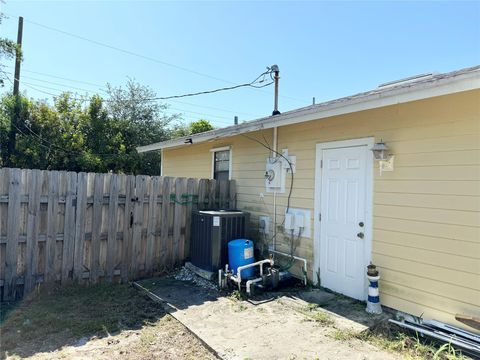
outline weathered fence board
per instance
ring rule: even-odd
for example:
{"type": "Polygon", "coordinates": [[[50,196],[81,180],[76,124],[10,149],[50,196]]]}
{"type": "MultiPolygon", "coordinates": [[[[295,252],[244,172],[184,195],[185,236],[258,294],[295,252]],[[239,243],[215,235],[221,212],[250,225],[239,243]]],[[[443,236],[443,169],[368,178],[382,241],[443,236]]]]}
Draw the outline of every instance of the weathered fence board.
{"type": "Polygon", "coordinates": [[[0,168],[0,282],[3,300],[15,299],[29,292],[42,282],[55,282],[63,284],[73,281],[85,283],[108,282],[122,282],[149,275],[177,265],[189,257],[190,237],[190,215],[193,209],[234,208],[236,198],[234,181],[218,183],[214,180],[162,177],[138,175],[81,173],[58,171],[27,170],[0,168]]]}

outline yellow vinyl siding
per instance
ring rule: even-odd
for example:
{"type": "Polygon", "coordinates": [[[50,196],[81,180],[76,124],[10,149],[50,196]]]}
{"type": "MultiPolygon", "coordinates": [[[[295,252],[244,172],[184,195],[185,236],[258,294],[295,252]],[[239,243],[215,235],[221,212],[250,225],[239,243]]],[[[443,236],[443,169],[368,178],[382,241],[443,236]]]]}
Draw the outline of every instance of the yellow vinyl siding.
{"type": "MultiPolygon", "coordinates": [[[[290,207],[311,209],[312,238],[302,238],[296,252],[308,259],[310,267],[313,263],[313,232],[316,144],[324,142],[369,137],[385,141],[395,156],[395,170],[379,176],[377,163],[374,172],[372,258],[381,271],[380,293],[383,304],[413,314],[455,323],[454,313],[462,313],[480,316],[480,90],[466,92],[322,119],[278,128],[278,150],[288,148],[289,154],[297,156],[297,168],[290,207]]],[[[256,236],[257,215],[265,214],[273,218],[273,197],[265,191],[263,176],[266,157],[270,156],[267,149],[241,135],[215,141],[164,151],[164,174],[171,176],[211,177],[211,148],[227,145],[232,145],[232,178],[237,181],[238,207],[252,213],[253,235],[256,236]]],[[[282,223],[291,178],[287,174],[286,193],[277,195],[277,223],[282,223]]],[[[246,135],[264,142],[264,137],[271,146],[273,130],[269,129],[246,135]]],[[[289,251],[279,235],[280,248],[289,251]]],[[[309,276],[316,277],[314,269],[309,269],[309,276]]]]}

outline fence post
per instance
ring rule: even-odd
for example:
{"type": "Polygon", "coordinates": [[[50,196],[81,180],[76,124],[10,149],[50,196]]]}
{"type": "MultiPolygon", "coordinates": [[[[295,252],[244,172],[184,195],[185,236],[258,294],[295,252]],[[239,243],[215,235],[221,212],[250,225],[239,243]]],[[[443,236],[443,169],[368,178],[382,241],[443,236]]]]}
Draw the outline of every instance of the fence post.
{"type": "Polygon", "coordinates": [[[65,202],[64,232],[63,243],[62,266],[62,275],[61,279],[63,283],[70,281],[73,276],[74,253],[75,245],[75,211],[74,200],[77,190],[77,174],[74,172],[68,172],[66,178],[67,184],[65,202]]]}
{"type": "Polygon", "coordinates": [[[35,286],[38,264],[38,254],[39,250],[38,245],[38,235],[40,211],[40,201],[43,173],[39,170],[29,170],[29,184],[28,207],[26,257],[26,269],[24,279],[24,295],[28,294],[35,286]]]}
{"type": "Polygon", "coordinates": [[[184,198],[182,195],[186,193],[186,186],[187,188],[186,178],[177,178],[175,181],[175,195],[174,216],[173,239],[173,260],[175,265],[182,261],[184,256],[185,240],[185,227],[186,201],[188,201],[188,198],[184,198]]]}
{"type": "Polygon", "coordinates": [[[161,177],[155,176],[151,179],[150,185],[148,215],[147,236],[146,253],[145,266],[145,270],[146,274],[151,274],[153,271],[153,262],[156,257],[157,250],[155,244],[156,234],[157,208],[158,208],[157,203],[158,195],[161,190],[163,182],[161,177]]]}
{"type": "Polygon", "coordinates": [[[208,208],[209,199],[207,195],[208,191],[208,184],[210,182],[206,179],[202,179],[199,181],[198,190],[198,209],[200,210],[204,210],[207,206],[208,208]]]}
{"type": "Polygon", "coordinates": [[[46,263],[44,277],[47,282],[52,282],[56,280],[55,267],[55,258],[57,235],[57,221],[59,197],[59,171],[48,171],[49,186],[48,189],[47,228],[46,255],[46,263]]]}
{"type": "Polygon", "coordinates": [[[198,185],[197,180],[193,178],[189,178],[187,181],[187,193],[189,196],[189,203],[187,204],[186,211],[185,237],[184,259],[188,259],[190,256],[190,247],[191,225],[191,217],[192,211],[198,207],[199,198],[198,193],[198,185]]]}
{"type": "Polygon", "coordinates": [[[126,178],[126,192],[124,220],[124,226],[122,248],[122,265],[121,274],[123,282],[127,282],[130,277],[130,265],[132,250],[132,238],[133,214],[133,204],[132,199],[135,195],[135,176],[129,174],[126,178]]]}
{"type": "Polygon", "coordinates": [[[81,281],[83,272],[83,265],[85,242],[85,224],[86,218],[87,196],[87,174],[84,172],[79,172],[77,180],[77,193],[76,206],[75,229],[75,239],[74,262],[74,277],[77,281],[81,281]]]}
{"type": "Polygon", "coordinates": [[[20,183],[21,169],[9,169],[8,172],[9,186],[8,188],[9,194],[7,228],[6,260],[4,288],[4,300],[15,300],[16,293],[17,271],[17,255],[19,235],[18,228],[18,223],[20,212],[20,183]]]}
{"type": "Polygon", "coordinates": [[[118,212],[119,192],[119,178],[117,174],[111,174],[110,179],[109,193],[108,216],[107,252],[106,259],[106,275],[109,282],[113,281],[115,266],[115,260],[117,241],[117,216],[118,212]]]}

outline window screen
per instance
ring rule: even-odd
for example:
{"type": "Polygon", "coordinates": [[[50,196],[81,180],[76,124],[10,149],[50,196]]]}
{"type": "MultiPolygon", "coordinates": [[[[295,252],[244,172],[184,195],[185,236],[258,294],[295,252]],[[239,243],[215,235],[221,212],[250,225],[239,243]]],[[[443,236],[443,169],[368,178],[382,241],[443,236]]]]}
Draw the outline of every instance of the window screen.
{"type": "Polygon", "coordinates": [[[214,179],[218,181],[225,180],[229,180],[230,151],[229,150],[225,150],[223,151],[218,151],[214,152],[214,179]]]}

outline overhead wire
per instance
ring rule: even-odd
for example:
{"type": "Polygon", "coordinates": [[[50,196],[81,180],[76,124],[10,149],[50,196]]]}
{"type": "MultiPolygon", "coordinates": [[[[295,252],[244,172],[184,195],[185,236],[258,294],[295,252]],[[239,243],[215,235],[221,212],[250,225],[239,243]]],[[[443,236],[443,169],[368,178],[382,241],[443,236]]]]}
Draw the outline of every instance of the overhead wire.
{"type": "Polygon", "coordinates": [[[171,99],[170,101],[173,102],[186,105],[193,106],[197,107],[202,108],[220,111],[237,115],[245,115],[249,116],[256,117],[254,114],[237,111],[229,110],[216,107],[209,106],[196,104],[182,101],[176,100],[171,99]]]}
{"type": "MultiPolygon", "coordinates": [[[[30,126],[24,126],[34,136],[41,141],[39,144],[42,147],[49,149],[54,148],[61,151],[66,154],[71,155],[79,155],[87,153],[83,151],[68,151],[61,147],[51,142],[44,138],[40,135],[32,130],[30,126]],[[44,144],[47,142],[48,146],[44,144]]],[[[96,156],[107,157],[124,156],[129,154],[101,153],[88,153],[88,154],[96,156]]],[[[25,136],[29,136],[21,129],[12,122],[11,121],[11,125],[18,131],[25,136]]],[[[13,86],[13,81],[7,76],[6,77],[13,86]]]]}
{"type": "MultiPolygon", "coordinates": [[[[233,124],[225,117],[218,116],[210,114],[196,112],[177,108],[170,107],[164,111],[174,110],[179,111],[183,113],[190,113],[203,116],[205,117],[223,119],[221,120],[216,120],[212,119],[212,122],[217,123],[222,123],[228,125],[233,124]]],[[[58,95],[52,93],[38,88],[36,86],[40,87],[55,90],[60,90],[42,85],[27,83],[29,82],[23,82],[23,84],[32,89],[37,91],[51,96],[58,97],[58,95]]],[[[71,98],[80,102],[85,102],[89,100],[86,98],[83,99],[75,98],[71,98]]],[[[12,80],[7,77],[10,82],[12,80]]]]}
{"type": "MultiPolygon", "coordinates": [[[[97,87],[101,87],[105,85],[104,84],[100,84],[69,78],[60,76],[47,73],[29,70],[22,67],[22,73],[26,72],[34,74],[58,79],[73,82],[80,83],[97,87]]],[[[14,68],[14,66],[8,65],[3,65],[1,66],[12,68],[14,68]]]]}
{"type": "MultiPolygon", "coordinates": [[[[259,140],[249,136],[245,134],[239,134],[242,136],[261,145],[261,146],[283,158],[288,164],[290,168],[290,172],[291,178],[289,191],[287,199],[287,204],[286,208],[285,213],[289,213],[291,198],[293,190],[294,182],[293,166],[290,160],[285,156],[281,153],[273,149],[268,143],[264,136],[265,143],[259,140]]],[[[277,236],[278,232],[276,230],[270,241],[274,242],[273,241],[277,236]]],[[[285,222],[285,217],[280,225],[281,227],[285,222]]],[[[276,208],[272,210],[276,213],[276,208]]],[[[293,258],[293,253],[291,255],[293,258]]]]}
{"type": "MultiPolygon", "coordinates": [[[[165,111],[174,110],[183,113],[189,113],[199,115],[205,117],[219,119],[221,120],[216,120],[212,119],[212,122],[219,123],[227,124],[228,125],[232,125],[232,122],[226,117],[219,116],[211,114],[192,111],[178,108],[174,107],[170,107],[164,110],[165,111]]],[[[23,82],[23,84],[32,89],[52,96],[55,94],[36,88],[40,87],[48,89],[61,91],[59,89],[50,87],[26,82],[23,82]]],[[[84,102],[89,100],[87,99],[72,98],[77,101],[84,102]]]]}
{"type": "MultiPolygon", "coordinates": [[[[40,81],[48,84],[57,85],[67,88],[77,90],[88,92],[96,93],[97,92],[101,92],[107,94],[108,92],[104,89],[98,88],[100,89],[91,90],[70,85],[42,79],[25,75],[21,77],[24,78],[35,81],[40,81]]],[[[41,85],[35,84],[33,84],[39,86],[41,85]]]]}
{"type": "MultiPolygon", "coordinates": [[[[136,102],[151,101],[166,100],[203,95],[215,93],[224,91],[228,91],[244,87],[262,88],[270,85],[274,82],[270,82],[260,85],[256,85],[266,81],[263,79],[259,80],[263,75],[263,77],[271,71],[269,69],[261,74],[254,80],[248,83],[241,84],[229,87],[218,88],[216,89],[203,91],[170,96],[142,98],[134,100],[127,100],[130,102],[134,101],[136,102]]],[[[52,94],[53,93],[43,92],[51,95],[52,96],[57,97],[60,95],[52,94]]],[[[110,99],[104,99],[107,102],[116,100],[110,99]]],[[[85,99],[80,99],[82,102],[85,99]]],[[[5,74],[7,72],[1,71],[5,74]]],[[[74,100],[80,100],[74,98],[74,100]]]]}
{"type": "MultiPolygon", "coordinates": [[[[190,106],[214,110],[237,115],[243,115],[250,116],[253,118],[260,117],[251,113],[239,111],[228,110],[223,108],[216,107],[197,104],[178,100],[170,99],[170,102],[173,102],[190,106]]],[[[85,84],[90,85],[97,87],[101,87],[105,85],[92,83],[54,75],[41,72],[33,71],[22,68],[22,72],[27,72],[47,77],[85,84]]],[[[95,90],[90,90],[82,88],[75,87],[70,85],[59,83],[29,76],[23,75],[22,78],[25,78],[38,81],[42,81],[50,84],[62,86],[71,89],[80,90],[90,92],[95,92],[95,90]]],[[[107,93],[107,91],[101,88],[97,90],[107,93]]],[[[7,68],[11,66],[6,65],[7,68]]]]}
{"type": "MultiPolygon", "coordinates": [[[[234,82],[204,73],[181,66],[161,60],[132,51],[128,50],[96,40],[92,39],[63,30],[47,25],[43,24],[24,18],[24,21],[51,31],[57,32],[62,34],[68,36],[100,46],[104,47],[133,56],[147,60],[194,74],[200,76],[212,79],[218,81],[234,85],[232,89],[238,87],[234,82]]],[[[281,98],[292,100],[299,102],[304,103],[304,100],[298,99],[288,96],[280,95],[281,98]]],[[[252,88],[260,89],[263,87],[256,87],[252,86],[252,88]]],[[[9,14],[5,14],[9,16],[14,16],[9,14]]]]}
{"type": "Polygon", "coordinates": [[[67,87],[66,86],[67,90],[39,84],[23,81],[22,84],[29,86],[33,86],[43,88],[49,90],[51,90],[63,92],[73,92],[77,93],[79,91],[83,91],[88,94],[92,96],[99,93],[94,91],[72,87],[67,87]]]}

